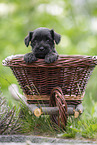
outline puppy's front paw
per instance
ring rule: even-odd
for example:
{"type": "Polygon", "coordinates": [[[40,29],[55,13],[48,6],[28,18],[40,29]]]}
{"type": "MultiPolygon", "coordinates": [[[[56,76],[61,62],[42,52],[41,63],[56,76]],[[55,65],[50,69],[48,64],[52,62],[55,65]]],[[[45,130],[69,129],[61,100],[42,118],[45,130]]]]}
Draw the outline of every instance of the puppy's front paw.
{"type": "Polygon", "coordinates": [[[31,63],[37,60],[37,59],[33,53],[28,53],[24,55],[24,61],[27,63],[31,63]]]}
{"type": "Polygon", "coordinates": [[[52,54],[50,54],[45,57],[45,62],[48,63],[52,63],[58,59],[58,54],[54,53],[52,54]]]}

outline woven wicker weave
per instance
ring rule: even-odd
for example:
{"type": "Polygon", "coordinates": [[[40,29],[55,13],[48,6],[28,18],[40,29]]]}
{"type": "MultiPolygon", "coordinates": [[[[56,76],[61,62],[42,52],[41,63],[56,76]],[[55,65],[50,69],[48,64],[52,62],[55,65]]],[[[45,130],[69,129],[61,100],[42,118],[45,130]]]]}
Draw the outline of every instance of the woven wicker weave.
{"type": "Polygon", "coordinates": [[[20,85],[24,93],[28,98],[29,99],[27,100],[32,99],[33,95],[43,95],[45,98],[45,95],[49,97],[49,93],[50,94],[52,89],[55,87],[60,86],[63,92],[68,101],[68,97],[72,96],[71,97],[70,99],[73,98],[73,100],[80,100],[79,98],[83,96],[86,86],[87,83],[92,72],[94,68],[97,63],[97,59],[96,57],[88,56],[60,56],[58,60],[56,62],[49,64],[47,64],[43,61],[45,60],[40,59],[37,61],[31,64],[25,64],[24,60],[23,59],[23,55],[18,55],[20,56],[16,56],[10,57],[8,58],[3,61],[3,65],[9,66],[12,70],[20,85]]]}

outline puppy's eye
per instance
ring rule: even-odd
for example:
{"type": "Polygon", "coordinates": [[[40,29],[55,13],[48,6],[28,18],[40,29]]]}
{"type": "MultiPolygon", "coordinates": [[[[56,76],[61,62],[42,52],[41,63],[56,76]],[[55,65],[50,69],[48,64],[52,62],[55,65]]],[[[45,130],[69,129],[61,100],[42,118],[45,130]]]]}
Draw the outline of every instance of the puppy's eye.
{"type": "Polygon", "coordinates": [[[46,42],[50,42],[49,38],[47,41],[46,39],[46,42]]]}
{"type": "Polygon", "coordinates": [[[38,42],[35,40],[30,43],[33,45],[34,45],[38,42]]]}
{"type": "Polygon", "coordinates": [[[38,40],[34,40],[34,43],[38,42],[36,41],[38,40]]]}
{"type": "Polygon", "coordinates": [[[37,40],[34,40],[33,42],[34,44],[37,43],[37,40]]]}

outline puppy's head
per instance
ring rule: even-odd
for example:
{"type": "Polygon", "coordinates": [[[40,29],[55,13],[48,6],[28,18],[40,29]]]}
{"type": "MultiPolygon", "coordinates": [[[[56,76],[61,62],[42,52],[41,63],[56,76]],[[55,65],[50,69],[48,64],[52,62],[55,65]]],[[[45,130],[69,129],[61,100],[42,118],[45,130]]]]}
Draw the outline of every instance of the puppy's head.
{"type": "Polygon", "coordinates": [[[26,37],[24,41],[25,41],[25,44],[28,48],[29,44],[29,42],[31,46],[34,54],[36,55],[36,57],[40,58],[44,58],[46,54],[50,53],[50,52],[54,51],[54,46],[55,42],[57,44],[60,42],[61,36],[57,33],[53,31],[55,30],[51,29],[51,30],[47,28],[39,28],[33,31],[29,32],[28,36],[26,37]]]}

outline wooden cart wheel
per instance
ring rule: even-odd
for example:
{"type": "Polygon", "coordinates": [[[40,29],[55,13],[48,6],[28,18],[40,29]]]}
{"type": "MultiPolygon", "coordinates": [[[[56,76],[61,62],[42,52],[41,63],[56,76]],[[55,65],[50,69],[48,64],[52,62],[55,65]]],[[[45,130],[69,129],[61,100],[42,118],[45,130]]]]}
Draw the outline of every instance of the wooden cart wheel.
{"type": "Polygon", "coordinates": [[[63,95],[62,89],[60,87],[56,87],[52,90],[50,98],[50,106],[54,107],[58,107],[59,109],[59,113],[56,115],[51,115],[51,120],[59,126],[61,127],[65,127],[67,122],[67,104],[63,95]]]}

